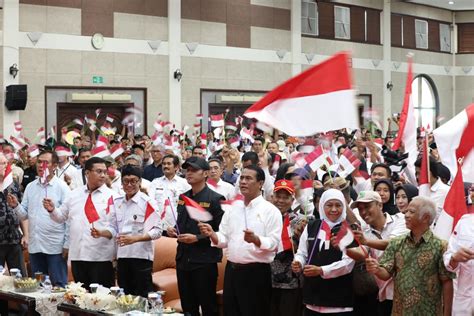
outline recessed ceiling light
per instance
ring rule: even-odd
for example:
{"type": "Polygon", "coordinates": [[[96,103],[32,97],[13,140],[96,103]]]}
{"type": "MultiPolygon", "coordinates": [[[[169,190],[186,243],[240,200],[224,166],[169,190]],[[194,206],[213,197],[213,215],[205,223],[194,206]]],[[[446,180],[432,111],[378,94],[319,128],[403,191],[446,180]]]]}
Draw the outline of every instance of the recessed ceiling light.
{"type": "Polygon", "coordinates": [[[453,5],[454,3],[454,1],[449,1],[448,4],[453,5]]]}

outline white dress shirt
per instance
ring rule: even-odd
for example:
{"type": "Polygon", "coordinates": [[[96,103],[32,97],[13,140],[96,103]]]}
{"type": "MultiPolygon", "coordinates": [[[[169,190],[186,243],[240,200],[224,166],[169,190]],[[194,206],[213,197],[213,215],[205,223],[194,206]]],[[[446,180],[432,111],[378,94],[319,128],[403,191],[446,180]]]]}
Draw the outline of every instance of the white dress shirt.
{"type": "Polygon", "coordinates": [[[456,269],[449,265],[453,255],[462,247],[467,248],[474,252],[474,214],[466,214],[461,217],[456,226],[449,240],[448,248],[443,257],[445,265],[448,271],[454,272],[457,274],[457,278],[453,280],[454,292],[452,315],[474,315],[474,259],[463,263],[458,263],[456,269]]]}
{"type": "MultiPolygon", "coordinates": [[[[406,227],[404,215],[402,213],[398,213],[394,215],[391,215],[387,213],[384,213],[386,220],[382,231],[378,231],[369,226],[362,230],[363,231],[365,238],[373,240],[389,240],[395,237],[403,235],[409,232],[409,231],[406,227]]],[[[378,278],[374,278],[379,288],[378,298],[380,302],[387,300],[393,300],[393,295],[394,287],[392,278],[386,281],[382,280],[378,278]]],[[[373,249],[368,248],[368,251],[370,251],[372,257],[374,257],[379,260],[384,252],[383,250],[373,249]]]]}
{"type": "Polygon", "coordinates": [[[87,182],[85,176],[84,177],[82,173],[83,169],[82,168],[78,168],[80,169],[77,169],[73,172],[70,173],[71,181],[70,186],[71,190],[84,186],[87,182]]]}
{"type": "MultiPolygon", "coordinates": [[[[85,212],[85,205],[90,193],[86,185],[74,190],[60,207],[56,207],[54,211],[49,214],[56,222],[61,223],[69,221],[70,227],[69,260],[74,261],[112,261],[115,254],[115,245],[114,239],[102,238],[104,237],[96,238],[92,237],[90,230],[92,226],[87,219],[85,212]]],[[[114,211],[112,207],[108,215],[107,212],[108,201],[111,196],[115,196],[113,191],[104,184],[96,190],[92,192],[92,201],[100,218],[93,224],[94,228],[101,230],[108,228],[110,220],[114,211]]]]}
{"type": "Polygon", "coordinates": [[[234,198],[236,193],[235,192],[235,187],[229,183],[220,179],[217,183],[217,187],[211,186],[213,185],[208,185],[209,188],[216,192],[225,197],[226,200],[230,200],[234,198]]]}
{"type": "MultiPolygon", "coordinates": [[[[155,200],[160,214],[164,206],[165,200],[169,198],[171,202],[171,206],[176,217],[177,215],[177,206],[178,200],[180,195],[190,190],[191,187],[184,178],[182,178],[177,175],[175,175],[171,180],[164,176],[157,178],[152,181],[149,189],[148,194],[151,198],[155,200]]],[[[175,226],[175,219],[171,210],[167,210],[164,217],[163,222],[163,230],[170,226],[175,226]]]]}
{"type": "MultiPolygon", "coordinates": [[[[272,198],[274,186],[275,179],[274,177],[270,175],[268,167],[264,168],[262,168],[265,174],[265,179],[262,190],[263,191],[263,195],[266,200],[270,200],[272,198]]],[[[240,177],[239,175],[235,184],[235,191],[234,196],[240,194],[241,194],[240,189],[240,177]]]]}
{"type": "Polygon", "coordinates": [[[50,218],[49,214],[42,204],[45,197],[51,198],[56,205],[62,205],[67,198],[71,191],[65,183],[54,176],[49,182],[46,187],[41,183],[39,178],[28,184],[25,190],[22,201],[15,209],[15,211],[21,220],[28,219],[29,223],[28,227],[29,231],[29,244],[28,249],[29,253],[41,253],[53,255],[54,254],[61,254],[64,248],[68,248],[68,226],[64,223],[57,223],[50,218]]]}
{"type": "Polygon", "coordinates": [[[259,195],[246,206],[242,208],[234,209],[230,212],[225,212],[219,227],[219,231],[216,232],[218,239],[218,243],[211,245],[221,248],[227,248],[226,256],[229,261],[242,264],[253,263],[270,263],[274,260],[281,237],[282,226],[283,226],[281,213],[275,206],[259,195]],[[247,243],[244,239],[244,231],[246,227],[251,230],[259,237],[261,245],[258,247],[252,243],[247,243]]]}
{"type": "Polygon", "coordinates": [[[64,176],[67,175],[68,175],[72,182],[73,177],[74,177],[77,172],[77,168],[70,162],[67,162],[62,168],[58,165],[55,172],[57,177],[62,180],[64,181],[64,176]]]}
{"type": "Polygon", "coordinates": [[[450,187],[442,182],[440,178],[438,178],[438,179],[430,188],[430,198],[436,205],[437,214],[434,222],[434,226],[436,223],[440,214],[443,209],[445,200],[450,188],[450,187]]]}
{"type": "Polygon", "coordinates": [[[139,191],[131,199],[127,201],[124,195],[114,199],[114,206],[115,212],[111,213],[110,225],[109,230],[115,238],[116,235],[134,235],[132,236],[148,234],[152,240],[133,243],[133,244],[120,247],[120,245],[117,250],[117,258],[136,258],[150,260],[154,260],[154,247],[153,240],[158,239],[161,235],[161,224],[159,221],[147,232],[144,231],[146,210],[149,203],[157,211],[156,202],[144,193],[139,191]]]}
{"type": "MultiPolygon", "coordinates": [[[[350,273],[353,268],[355,263],[353,259],[343,252],[341,260],[332,263],[328,265],[322,266],[320,267],[322,270],[321,278],[325,279],[329,279],[339,277],[350,273]]],[[[295,255],[294,260],[300,262],[302,269],[305,266],[308,258],[308,252],[307,243],[308,237],[307,226],[306,226],[300,238],[298,249],[295,255]]],[[[319,313],[336,313],[349,312],[353,310],[353,307],[326,307],[322,306],[306,305],[306,308],[319,313]]]]}

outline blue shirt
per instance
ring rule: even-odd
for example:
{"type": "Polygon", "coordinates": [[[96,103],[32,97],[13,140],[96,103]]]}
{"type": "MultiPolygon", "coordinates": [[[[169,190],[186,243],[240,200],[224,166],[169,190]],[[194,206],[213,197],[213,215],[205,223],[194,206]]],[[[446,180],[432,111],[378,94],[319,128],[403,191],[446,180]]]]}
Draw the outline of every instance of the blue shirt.
{"type": "Polygon", "coordinates": [[[29,220],[29,244],[28,249],[30,253],[61,254],[64,248],[68,248],[68,236],[69,230],[67,224],[59,224],[52,220],[49,213],[43,206],[43,200],[46,196],[47,190],[47,197],[53,200],[56,207],[59,207],[67,197],[70,191],[66,183],[54,176],[46,187],[37,179],[27,185],[23,198],[22,203],[17,206],[15,210],[20,218],[29,220]]]}
{"type": "Polygon", "coordinates": [[[162,169],[162,165],[161,163],[157,166],[153,163],[144,168],[143,177],[145,179],[151,182],[151,181],[164,175],[162,169]]]}

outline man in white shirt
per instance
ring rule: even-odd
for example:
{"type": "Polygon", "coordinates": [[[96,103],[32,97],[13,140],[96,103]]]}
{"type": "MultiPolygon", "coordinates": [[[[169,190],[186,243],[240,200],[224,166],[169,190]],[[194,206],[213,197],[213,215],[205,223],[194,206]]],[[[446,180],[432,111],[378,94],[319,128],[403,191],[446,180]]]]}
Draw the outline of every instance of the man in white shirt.
{"type": "MultiPolygon", "coordinates": [[[[170,199],[171,206],[176,215],[178,199],[180,195],[190,190],[192,188],[185,179],[178,176],[177,173],[179,169],[179,158],[174,155],[165,155],[162,160],[162,168],[164,175],[161,177],[154,179],[151,183],[148,194],[153,200],[155,200],[159,210],[163,210],[166,199],[170,199]]],[[[167,210],[164,218],[162,222],[163,226],[163,229],[167,229],[170,225],[172,227],[176,224],[172,212],[167,210]]]]}
{"type": "Polygon", "coordinates": [[[72,151],[67,151],[60,147],[56,147],[55,151],[57,152],[58,158],[58,165],[55,171],[57,177],[61,180],[65,181],[68,186],[70,185],[73,177],[74,177],[77,172],[77,168],[70,162],[69,157],[72,155],[72,151]]]}
{"type": "Polygon", "coordinates": [[[88,285],[92,283],[98,283],[106,287],[115,285],[112,261],[115,256],[115,248],[114,241],[108,238],[94,238],[91,234],[92,228],[101,230],[109,226],[115,210],[109,206],[110,199],[114,197],[114,192],[106,186],[107,169],[103,158],[93,157],[86,161],[84,168],[87,184],[74,190],[60,207],[56,207],[54,202],[48,198],[44,199],[43,206],[49,212],[52,219],[59,223],[70,222],[70,231],[69,258],[71,262],[72,273],[75,281],[88,285]]]}
{"type": "MultiPolygon", "coordinates": [[[[452,315],[474,315],[474,284],[473,280],[474,274],[474,214],[465,214],[458,222],[449,240],[448,248],[443,257],[445,265],[448,271],[455,272],[457,276],[454,286],[454,294],[452,315]]],[[[470,196],[474,196],[473,192],[470,196]]]]}
{"type": "Polygon", "coordinates": [[[140,190],[140,185],[142,174],[141,169],[131,166],[125,166],[122,170],[122,184],[126,195],[114,199],[113,204],[115,211],[112,215],[109,227],[104,230],[93,229],[92,232],[93,237],[98,238],[103,237],[110,238],[115,237],[119,247],[117,253],[118,263],[117,268],[118,284],[128,294],[146,297],[149,292],[153,291],[152,273],[154,254],[154,249],[153,240],[158,239],[161,235],[161,225],[154,201],[140,190]]]}
{"type": "Polygon", "coordinates": [[[84,167],[87,160],[91,158],[92,154],[90,148],[84,147],[79,150],[78,156],[78,160],[80,167],[73,173],[71,173],[71,181],[69,185],[69,187],[73,190],[77,188],[81,187],[87,183],[87,178],[85,175],[85,171],[84,167]]]}
{"type": "Polygon", "coordinates": [[[224,294],[224,314],[229,315],[255,315],[261,316],[270,315],[270,304],[272,285],[270,264],[274,259],[281,239],[282,219],[280,211],[273,205],[262,197],[261,192],[265,179],[265,173],[261,168],[251,164],[243,169],[240,179],[240,190],[245,199],[243,205],[235,206],[231,212],[226,212],[219,227],[219,231],[215,232],[210,225],[203,223],[198,224],[202,234],[210,237],[212,245],[221,248],[227,248],[227,256],[228,260],[225,273],[224,294]]]}
{"type": "MultiPolygon", "coordinates": [[[[235,195],[235,187],[229,183],[226,182],[221,179],[223,172],[223,162],[217,158],[209,159],[210,172],[209,170],[209,178],[212,179],[216,186],[210,184],[209,187],[226,198],[226,200],[231,200],[235,195]]],[[[209,184],[209,180],[208,183],[209,184]]]]}

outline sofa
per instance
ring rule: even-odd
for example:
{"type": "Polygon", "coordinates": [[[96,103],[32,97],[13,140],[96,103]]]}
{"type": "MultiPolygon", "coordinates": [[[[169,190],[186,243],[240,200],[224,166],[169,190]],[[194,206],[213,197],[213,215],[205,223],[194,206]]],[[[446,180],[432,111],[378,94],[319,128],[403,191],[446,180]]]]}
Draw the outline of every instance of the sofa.
{"type": "MultiPolygon", "coordinates": [[[[175,260],[177,248],[177,238],[162,237],[154,241],[154,258],[152,279],[156,290],[165,291],[165,294],[163,300],[165,307],[170,307],[179,312],[183,312],[182,311],[177,284],[176,267],[176,262],[175,260]]],[[[218,278],[216,290],[220,312],[222,315],[222,299],[224,276],[226,261],[225,255],[224,254],[222,262],[218,263],[218,278]]]]}

